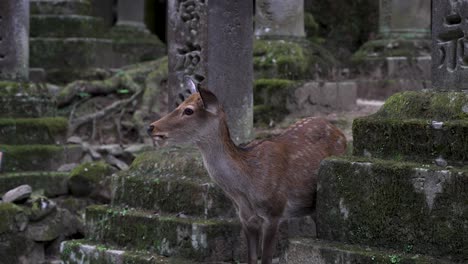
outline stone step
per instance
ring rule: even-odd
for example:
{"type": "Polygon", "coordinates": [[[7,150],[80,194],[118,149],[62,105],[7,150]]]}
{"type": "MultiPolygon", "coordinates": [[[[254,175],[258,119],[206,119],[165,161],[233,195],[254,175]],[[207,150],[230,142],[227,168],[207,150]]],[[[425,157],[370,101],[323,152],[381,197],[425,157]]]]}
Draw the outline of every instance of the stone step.
{"type": "Polygon", "coordinates": [[[409,264],[417,263],[420,264],[449,264],[458,262],[450,262],[449,260],[437,259],[430,256],[415,254],[411,253],[411,248],[407,248],[406,251],[394,251],[384,250],[356,245],[352,245],[340,243],[323,241],[314,239],[290,239],[289,248],[280,260],[280,264],[307,264],[311,263],[330,264],[346,264],[350,263],[369,264],[384,264],[388,263],[409,264]]]}
{"type": "Polygon", "coordinates": [[[56,107],[54,102],[48,92],[47,87],[39,84],[10,82],[4,81],[0,81],[0,118],[21,118],[55,116],[56,112],[56,107]]]}
{"type": "Polygon", "coordinates": [[[27,144],[64,144],[66,141],[66,136],[68,123],[67,119],[59,117],[52,117],[48,118],[15,118],[17,119],[10,118],[6,119],[4,118],[0,118],[0,144],[22,145],[27,144]]]}
{"type": "Polygon", "coordinates": [[[42,190],[45,196],[50,197],[54,197],[67,194],[68,192],[68,173],[56,172],[24,172],[20,173],[8,173],[0,174],[0,194],[4,193],[23,184],[27,184],[31,186],[34,192],[40,191],[42,190]]]}
{"type": "Polygon", "coordinates": [[[60,146],[56,145],[0,145],[0,150],[3,154],[1,168],[2,172],[40,171],[56,171],[61,165],[71,163],[79,163],[84,153],[81,146],[75,145],[60,146]]]}
{"type": "Polygon", "coordinates": [[[238,222],[231,220],[183,218],[172,215],[160,215],[154,212],[105,206],[89,206],[86,211],[86,220],[89,231],[88,239],[102,243],[122,247],[129,249],[150,251],[157,254],[165,256],[186,258],[195,261],[235,261],[245,257],[245,248],[238,222]]]}
{"type": "Polygon", "coordinates": [[[63,241],[60,248],[61,260],[66,264],[90,263],[111,264],[120,263],[125,264],[169,264],[173,263],[188,264],[193,262],[186,261],[179,259],[173,259],[148,252],[140,251],[131,251],[116,247],[84,240],[63,241]]]}
{"type": "Polygon", "coordinates": [[[354,155],[399,160],[409,160],[419,162],[434,163],[444,166],[448,165],[459,166],[468,165],[468,141],[465,137],[468,133],[468,94],[453,92],[438,93],[428,92],[421,93],[417,92],[405,92],[396,94],[389,98],[380,110],[375,114],[368,117],[354,119],[353,125],[354,155]]]}
{"type": "Polygon", "coordinates": [[[83,37],[91,38],[96,37],[103,36],[104,30],[102,19],[90,16],[74,15],[31,15],[30,37],[38,37],[47,38],[45,37],[58,38],[83,37]]]}
{"type": "Polygon", "coordinates": [[[450,257],[454,260],[468,262],[468,249],[466,245],[468,229],[468,167],[458,168],[449,167],[441,168],[433,165],[355,157],[328,158],[322,162],[319,172],[317,200],[317,236],[326,240],[360,244],[400,250],[410,247],[414,253],[432,255],[436,257],[450,257]]]}
{"type": "Polygon", "coordinates": [[[68,15],[89,15],[91,12],[91,8],[90,1],[86,0],[31,0],[30,5],[30,13],[34,15],[39,14],[45,14],[68,15]]]}

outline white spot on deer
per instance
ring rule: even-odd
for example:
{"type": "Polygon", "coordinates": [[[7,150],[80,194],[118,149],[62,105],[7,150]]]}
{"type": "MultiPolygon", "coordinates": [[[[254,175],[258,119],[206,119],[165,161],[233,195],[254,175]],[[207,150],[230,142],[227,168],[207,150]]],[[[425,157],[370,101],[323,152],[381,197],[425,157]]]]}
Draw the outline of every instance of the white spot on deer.
{"type": "Polygon", "coordinates": [[[345,205],[344,204],[344,200],[342,197],[339,202],[339,208],[341,213],[345,220],[347,219],[349,215],[349,211],[345,205]]]}

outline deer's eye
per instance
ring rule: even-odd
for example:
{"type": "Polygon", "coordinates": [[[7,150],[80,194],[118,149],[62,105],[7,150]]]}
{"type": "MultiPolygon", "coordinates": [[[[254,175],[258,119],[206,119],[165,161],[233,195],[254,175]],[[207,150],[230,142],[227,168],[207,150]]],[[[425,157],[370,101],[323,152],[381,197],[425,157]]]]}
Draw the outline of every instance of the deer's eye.
{"type": "Polygon", "coordinates": [[[185,110],[184,108],[184,114],[187,115],[191,115],[195,112],[190,108],[186,108],[185,110]]]}

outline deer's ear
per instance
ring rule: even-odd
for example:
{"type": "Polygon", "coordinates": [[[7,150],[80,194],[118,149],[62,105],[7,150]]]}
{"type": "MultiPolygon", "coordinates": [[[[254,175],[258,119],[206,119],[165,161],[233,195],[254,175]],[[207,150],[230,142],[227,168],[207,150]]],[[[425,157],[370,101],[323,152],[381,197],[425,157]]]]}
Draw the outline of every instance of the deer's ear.
{"type": "Polygon", "coordinates": [[[184,79],[184,84],[185,88],[189,90],[191,94],[195,94],[197,91],[197,86],[193,80],[193,79],[187,76],[185,76],[184,79]]]}
{"type": "Polygon", "coordinates": [[[204,107],[205,110],[212,113],[216,114],[218,112],[219,108],[219,103],[217,97],[210,91],[209,90],[198,87],[197,89],[199,93],[203,103],[204,107]]]}

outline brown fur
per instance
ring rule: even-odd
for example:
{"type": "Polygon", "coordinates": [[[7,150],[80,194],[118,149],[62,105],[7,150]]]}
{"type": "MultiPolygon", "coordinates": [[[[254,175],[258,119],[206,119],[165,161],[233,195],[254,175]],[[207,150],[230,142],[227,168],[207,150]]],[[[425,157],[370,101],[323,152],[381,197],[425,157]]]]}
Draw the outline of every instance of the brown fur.
{"type": "Polygon", "coordinates": [[[236,206],[248,243],[250,264],[257,263],[257,247],[261,240],[263,246],[262,263],[271,263],[279,223],[282,219],[292,216],[300,216],[314,213],[318,169],[322,159],[329,156],[344,154],[346,147],[346,140],[343,134],[326,120],[319,118],[306,118],[294,124],[280,135],[271,139],[253,142],[244,147],[238,147],[232,142],[226,122],[225,114],[214,95],[208,91],[201,91],[189,98],[171,113],[151,125],[151,135],[159,142],[176,144],[190,142],[195,143],[202,153],[205,165],[211,177],[224,191],[236,206]],[[183,114],[187,107],[195,112],[191,115],[183,114]],[[157,138],[160,134],[164,138],[157,138]]]}

